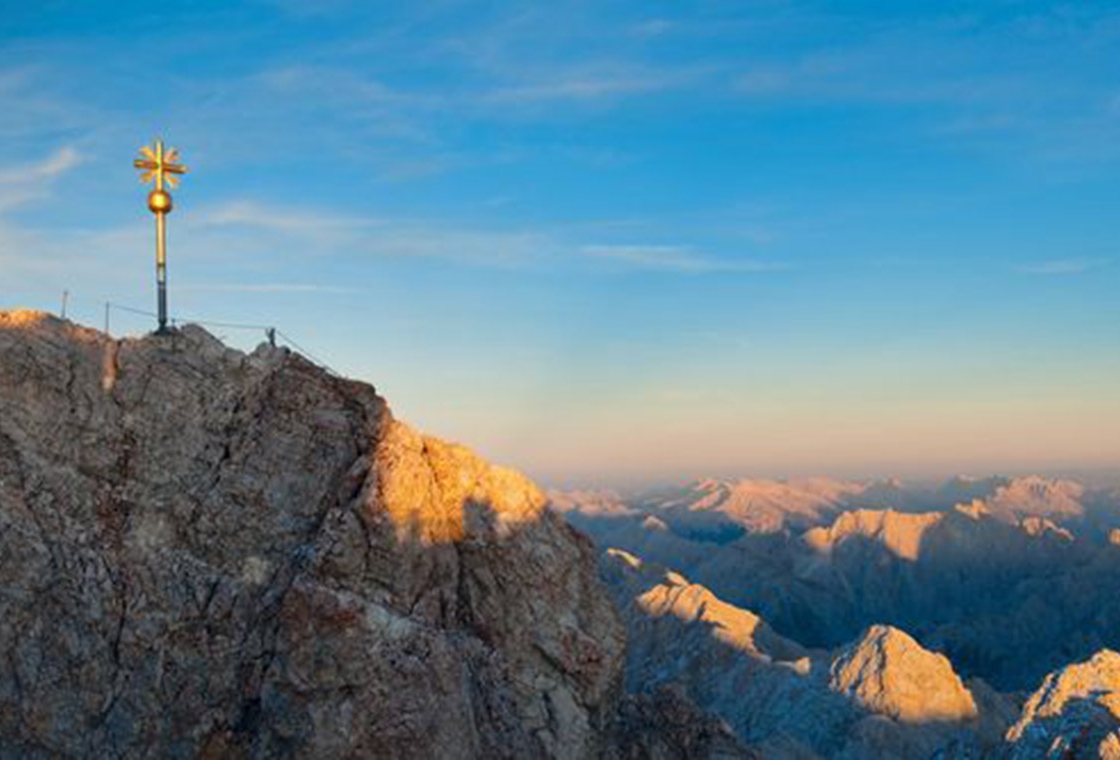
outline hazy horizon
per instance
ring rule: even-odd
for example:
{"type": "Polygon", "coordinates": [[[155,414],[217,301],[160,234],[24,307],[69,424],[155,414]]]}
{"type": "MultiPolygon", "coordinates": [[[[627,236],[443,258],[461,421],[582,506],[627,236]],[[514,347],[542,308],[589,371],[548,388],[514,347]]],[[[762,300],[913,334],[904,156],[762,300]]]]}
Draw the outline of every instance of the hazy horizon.
{"type": "MultiPolygon", "coordinates": [[[[887,9],[828,2],[709,3],[695,9],[631,2],[613,6],[440,3],[417,10],[309,0],[261,0],[153,14],[145,3],[6,8],[0,38],[0,306],[57,310],[66,289],[72,318],[100,327],[105,300],[150,310],[153,297],[151,222],[131,159],[157,134],[179,149],[189,168],[169,223],[171,311],[180,318],[276,325],[340,373],[374,383],[400,417],[551,485],[656,483],[711,476],[908,478],[1038,473],[1120,482],[1120,224],[1114,211],[1120,192],[1120,10],[1026,2],[990,8],[920,2],[887,9]]],[[[116,312],[112,332],[138,335],[151,320],[116,312]]],[[[260,332],[211,328],[234,346],[252,347],[260,332]]]]}
{"type": "Polygon", "coordinates": [[[1040,470],[1022,469],[985,473],[925,473],[915,472],[900,474],[866,471],[854,471],[845,473],[815,472],[772,473],[746,469],[707,473],[682,474],[678,476],[645,476],[628,478],[624,476],[610,475],[600,477],[540,479],[540,485],[548,490],[567,491],[617,491],[620,495],[627,496],[697,483],[704,480],[713,480],[725,482],[750,481],[773,481],[794,483],[807,480],[820,479],[868,484],[895,481],[908,488],[924,488],[935,487],[959,477],[980,479],[1001,477],[1010,479],[1036,476],[1053,480],[1071,480],[1091,489],[1111,489],[1120,487],[1120,468],[1106,468],[1085,470],[1056,468],[1040,470]]]}

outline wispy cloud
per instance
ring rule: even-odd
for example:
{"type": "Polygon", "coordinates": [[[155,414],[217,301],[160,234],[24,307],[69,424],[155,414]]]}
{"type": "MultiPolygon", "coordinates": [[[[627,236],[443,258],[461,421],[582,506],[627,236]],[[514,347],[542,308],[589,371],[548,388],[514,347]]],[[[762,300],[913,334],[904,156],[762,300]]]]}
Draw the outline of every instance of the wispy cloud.
{"type": "Polygon", "coordinates": [[[376,220],[359,217],[345,216],[303,211],[297,209],[269,207],[255,201],[235,200],[202,212],[197,224],[204,227],[243,226],[290,234],[312,235],[325,232],[350,231],[371,227],[377,224],[376,220]]]}
{"type": "MultiPolygon", "coordinates": [[[[845,44],[810,47],[790,46],[791,52],[741,60],[731,88],[740,98],[776,105],[852,106],[887,109],[912,109],[921,116],[922,136],[942,141],[963,142],[982,150],[1005,150],[1014,138],[1018,155],[1099,160],[1103,152],[1116,156],[1114,86],[1112,79],[1085,77],[1084,73],[1101,65],[1106,49],[1115,44],[1116,11],[1086,6],[1034,13],[949,16],[938,14],[897,24],[887,13],[870,19],[854,14],[849,21],[834,17],[825,22],[833,30],[850,22],[845,44]]],[[[805,18],[801,22],[810,28],[822,19],[805,18]]]]}
{"type": "Polygon", "coordinates": [[[685,71],[660,71],[654,72],[620,73],[594,72],[588,73],[571,72],[558,75],[551,74],[538,80],[498,87],[485,94],[483,99],[487,102],[499,104],[527,104],[546,101],[599,101],[624,96],[630,96],[667,90],[684,84],[690,76],[685,71]]]}
{"type": "Polygon", "coordinates": [[[224,230],[251,237],[255,245],[271,246],[277,250],[301,249],[302,254],[363,255],[437,259],[481,266],[522,267],[538,263],[558,251],[559,244],[552,236],[534,231],[475,229],[423,220],[346,216],[306,209],[270,208],[254,201],[234,201],[205,213],[199,224],[201,229],[224,230]]]}
{"type": "MultiPolygon", "coordinates": [[[[16,282],[27,276],[55,276],[66,269],[51,254],[51,249],[45,244],[45,236],[36,230],[28,230],[5,215],[8,211],[50,197],[53,182],[81,163],[82,158],[72,146],[63,146],[45,158],[37,162],[0,169],[0,279],[16,282]]],[[[56,235],[54,240],[64,236],[56,235]]]]}
{"type": "Polygon", "coordinates": [[[1097,258],[1068,258],[1066,259],[1056,259],[1038,262],[1017,267],[1017,271],[1022,274],[1041,276],[1058,276],[1083,274],[1100,268],[1108,264],[1107,259],[1097,258]]]}
{"type": "Polygon", "coordinates": [[[676,26],[673,21],[663,18],[652,18],[634,25],[630,30],[633,35],[646,38],[658,37],[667,34],[676,26]]]}
{"type": "Polygon", "coordinates": [[[75,167],[82,161],[78,151],[70,146],[63,146],[48,157],[36,163],[0,170],[0,211],[41,199],[48,195],[51,182],[75,167]]]}
{"type": "Polygon", "coordinates": [[[24,184],[46,179],[51,179],[64,173],[79,164],[81,160],[77,151],[72,146],[64,146],[47,158],[39,162],[32,164],[0,171],[0,184],[24,184]]]}
{"type": "Polygon", "coordinates": [[[669,245],[590,245],[582,247],[582,253],[588,256],[611,261],[638,269],[700,274],[709,273],[743,273],[773,271],[782,267],[773,263],[739,259],[725,259],[706,256],[687,246],[669,245]]]}
{"type": "Polygon", "coordinates": [[[979,76],[973,71],[940,70],[929,67],[901,42],[876,41],[844,50],[814,52],[799,58],[760,64],[749,67],[735,78],[734,89],[740,96],[762,98],[787,98],[824,103],[863,103],[883,105],[918,105],[937,104],[951,106],[1006,104],[1022,93],[1022,85],[1010,77],[997,75],[979,76]]]}
{"type": "Polygon", "coordinates": [[[304,255],[370,255],[409,258],[436,259],[479,266],[514,268],[559,265],[574,253],[628,268],[693,274],[766,272],[784,269],[783,264],[752,259],[711,256],[686,245],[641,244],[604,244],[576,245],[571,242],[573,230],[564,228],[512,229],[472,228],[430,220],[351,216],[305,208],[271,207],[251,200],[236,200],[202,212],[199,220],[191,225],[200,233],[223,232],[253,240],[254,246],[278,250],[298,250],[304,255]]]}
{"type": "Polygon", "coordinates": [[[181,290],[203,292],[223,292],[256,293],[264,294],[273,293],[315,293],[336,294],[357,293],[358,289],[345,287],[295,283],[264,283],[260,284],[244,283],[185,283],[178,286],[181,290]]]}

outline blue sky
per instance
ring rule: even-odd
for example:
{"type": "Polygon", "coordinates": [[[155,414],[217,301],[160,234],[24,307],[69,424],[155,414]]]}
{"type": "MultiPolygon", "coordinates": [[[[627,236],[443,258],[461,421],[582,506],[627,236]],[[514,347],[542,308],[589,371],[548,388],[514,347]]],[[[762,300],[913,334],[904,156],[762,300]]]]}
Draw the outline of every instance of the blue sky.
{"type": "MultiPolygon", "coordinates": [[[[1120,462],[1120,6],[1113,3],[727,3],[381,4],[340,0],[170,4],[0,1],[0,306],[56,307],[67,288],[74,317],[98,325],[104,300],[146,308],[152,304],[152,223],[130,160],[156,134],[180,148],[191,171],[178,191],[169,237],[172,314],[276,325],[339,371],[374,382],[401,417],[551,483],[588,483],[734,474],[932,475],[956,472],[1101,471],[1120,462]]],[[[235,345],[252,346],[259,334],[214,329],[235,345]]],[[[141,332],[145,322],[120,312],[114,331],[141,332]]]]}

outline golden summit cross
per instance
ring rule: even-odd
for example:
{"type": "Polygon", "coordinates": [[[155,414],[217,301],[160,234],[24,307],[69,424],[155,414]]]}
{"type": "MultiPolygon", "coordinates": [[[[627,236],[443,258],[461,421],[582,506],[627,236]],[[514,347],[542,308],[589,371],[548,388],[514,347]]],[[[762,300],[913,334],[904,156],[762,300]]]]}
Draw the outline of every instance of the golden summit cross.
{"type": "Polygon", "coordinates": [[[142,158],[134,160],[134,168],[145,170],[140,178],[141,182],[148,183],[155,180],[157,190],[163,190],[165,180],[171,188],[175,188],[179,181],[178,175],[184,175],[187,171],[187,167],[177,162],[179,157],[177,148],[168,148],[165,152],[163,141],[156,139],[154,147],[144,146],[140,149],[142,158]]]}
{"type": "Polygon", "coordinates": [[[179,157],[178,150],[173,148],[165,149],[162,140],[157,139],[152,147],[144,146],[140,149],[141,157],[134,160],[134,167],[143,171],[140,178],[143,183],[155,182],[155,187],[148,196],[148,207],[156,217],[156,252],[158,299],[158,315],[159,325],[156,334],[167,334],[166,259],[166,215],[172,211],[173,206],[171,196],[165,189],[165,184],[172,189],[179,183],[179,177],[187,172],[187,166],[178,163],[179,157]]]}

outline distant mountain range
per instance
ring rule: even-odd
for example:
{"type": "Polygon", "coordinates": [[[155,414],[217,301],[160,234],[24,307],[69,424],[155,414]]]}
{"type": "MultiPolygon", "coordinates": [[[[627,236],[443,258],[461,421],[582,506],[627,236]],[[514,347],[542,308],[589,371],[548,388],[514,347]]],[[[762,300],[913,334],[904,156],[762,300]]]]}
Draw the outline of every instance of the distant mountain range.
{"type": "Polygon", "coordinates": [[[1120,758],[1120,493],[1047,478],[958,479],[933,487],[828,480],[701,482],[627,497],[611,493],[544,493],[522,475],[404,425],[372,387],[332,375],[286,349],[263,345],[249,355],[229,349],[196,325],[162,336],[118,339],[39,312],[0,312],[0,695],[0,758],[111,757],[273,758],[547,758],[589,760],[787,760],[1120,758]]]}
{"type": "Polygon", "coordinates": [[[626,620],[629,636],[627,684],[635,692],[675,683],[691,700],[725,718],[740,738],[774,758],[953,757],[1120,757],[1120,741],[1120,655],[1120,564],[1120,491],[1033,476],[1017,478],[956,478],[935,486],[909,487],[897,481],[858,483],[833,479],[701,481],[627,497],[609,492],[551,493],[552,507],[594,537],[603,551],[602,574],[626,620]]]}
{"type": "Polygon", "coordinates": [[[420,434],[393,418],[386,401],[365,384],[336,377],[286,349],[263,345],[250,355],[229,349],[200,328],[189,325],[166,336],[118,339],[36,311],[0,312],[0,758],[417,758],[603,758],[756,758],[718,721],[672,690],[629,696],[622,689],[625,631],[597,575],[593,544],[546,507],[545,495],[522,475],[487,463],[463,447],[420,434]]]}

